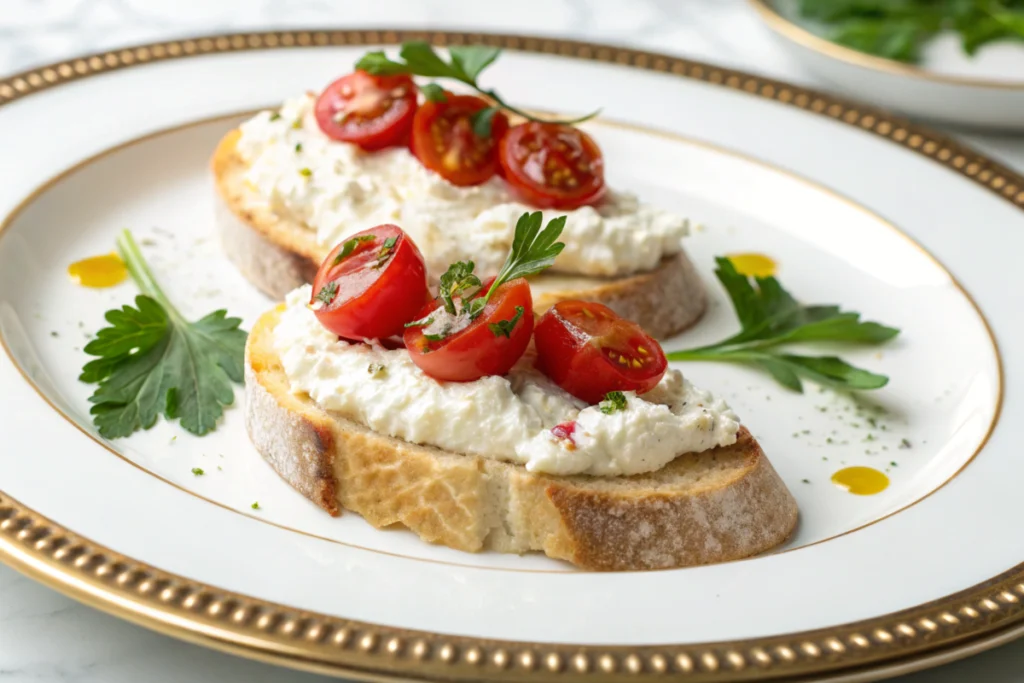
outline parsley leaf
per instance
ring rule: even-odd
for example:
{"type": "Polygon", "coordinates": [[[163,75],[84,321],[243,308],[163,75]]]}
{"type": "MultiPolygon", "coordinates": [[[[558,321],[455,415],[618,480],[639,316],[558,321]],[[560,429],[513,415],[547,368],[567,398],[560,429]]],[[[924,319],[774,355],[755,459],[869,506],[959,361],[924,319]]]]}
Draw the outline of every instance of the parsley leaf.
{"type": "Polygon", "coordinates": [[[470,80],[475,80],[484,69],[495,61],[500,54],[501,50],[493,46],[471,45],[449,46],[449,51],[452,63],[470,80]]]}
{"type": "Polygon", "coordinates": [[[460,261],[450,265],[447,271],[440,277],[439,288],[439,295],[447,312],[454,316],[458,313],[452,297],[460,296],[464,300],[475,293],[482,285],[481,280],[473,273],[475,265],[473,261],[464,262],[460,261]]]}
{"type": "Polygon", "coordinates": [[[435,102],[447,102],[447,96],[444,88],[436,83],[431,82],[419,86],[420,90],[428,101],[435,102]]]}
{"type": "MultiPolygon", "coordinates": [[[[406,74],[431,78],[445,78],[461,82],[494,101],[499,107],[532,121],[544,121],[569,125],[580,123],[596,116],[600,109],[585,116],[568,120],[553,120],[541,119],[527,112],[514,107],[503,100],[494,89],[484,89],[478,82],[479,75],[499,57],[501,50],[492,46],[474,45],[452,46],[448,48],[450,61],[445,61],[426,41],[409,41],[402,44],[399,53],[400,61],[390,60],[383,51],[368,52],[356,62],[355,68],[376,75],[406,74]]],[[[445,101],[444,90],[439,86],[432,83],[419,87],[430,101],[445,101]]],[[[493,116],[493,112],[484,117],[488,123],[479,123],[480,117],[474,121],[474,131],[487,131],[486,137],[490,136],[490,120],[493,116]]]]}
{"type": "Polygon", "coordinates": [[[225,310],[218,310],[194,322],[186,321],[159,288],[130,233],[126,230],[118,237],[118,249],[133,278],[143,293],[136,298],[134,307],[128,306],[108,311],[105,317],[110,326],[99,331],[96,338],[83,349],[96,358],[85,365],[79,380],[99,385],[91,397],[93,421],[104,438],[119,438],[152,426],[161,413],[168,419],[179,419],[183,428],[200,436],[214,429],[226,406],[234,401],[232,382],[242,383],[246,333],[239,329],[240,318],[228,318],[225,310]]]}
{"type": "Polygon", "coordinates": [[[490,138],[492,133],[492,125],[495,114],[499,111],[499,107],[486,107],[473,114],[470,118],[471,125],[475,135],[480,138],[490,138]]]}
{"type": "Polygon", "coordinates": [[[496,336],[504,336],[509,339],[515,326],[525,313],[524,306],[515,306],[515,314],[510,320],[501,320],[496,323],[489,323],[488,326],[491,332],[496,336]]]}
{"type": "Polygon", "coordinates": [[[610,414],[627,408],[627,400],[623,392],[617,391],[607,392],[605,399],[598,404],[601,412],[605,414],[610,414]]]}
{"type": "Polygon", "coordinates": [[[779,353],[775,347],[796,342],[824,342],[862,344],[880,344],[898,335],[900,330],[874,322],[861,321],[859,313],[843,311],[836,305],[802,305],[773,277],[756,277],[751,279],[739,273],[728,258],[718,257],[716,275],[730,297],[741,327],[740,332],[716,344],[667,354],[668,359],[677,361],[696,360],[745,363],[763,369],[782,385],[795,391],[802,391],[801,376],[821,384],[849,390],[870,390],[885,386],[889,378],[853,366],[835,356],[807,356],[779,353]]]}
{"type": "Polygon", "coordinates": [[[352,238],[343,243],[342,249],[334,259],[333,265],[337,265],[352,254],[361,244],[375,240],[375,235],[360,235],[352,238]]]}
{"type": "Polygon", "coordinates": [[[317,301],[321,302],[325,305],[329,305],[333,301],[337,294],[339,287],[338,282],[332,281],[322,287],[315,297],[317,301]]]}
{"type": "Polygon", "coordinates": [[[531,213],[524,213],[517,222],[513,243],[509,256],[485,296],[472,299],[465,308],[473,319],[479,316],[493,294],[501,285],[510,280],[535,274],[551,266],[565,245],[557,241],[566,223],[566,215],[550,220],[542,232],[543,214],[538,211],[531,213]]]}
{"type": "Polygon", "coordinates": [[[193,475],[197,476],[201,476],[205,474],[204,470],[200,468],[196,467],[194,467],[191,471],[193,475]]]}
{"type": "Polygon", "coordinates": [[[434,321],[434,317],[430,316],[414,321],[403,324],[405,328],[416,327],[423,327],[431,325],[434,321]]]}

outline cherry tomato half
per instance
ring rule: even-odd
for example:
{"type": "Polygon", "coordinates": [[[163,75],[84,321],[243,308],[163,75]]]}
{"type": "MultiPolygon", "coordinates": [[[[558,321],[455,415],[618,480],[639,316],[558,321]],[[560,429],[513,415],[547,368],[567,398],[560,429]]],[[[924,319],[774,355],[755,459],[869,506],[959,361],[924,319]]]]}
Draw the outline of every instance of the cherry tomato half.
{"type": "Polygon", "coordinates": [[[497,143],[508,129],[508,118],[501,112],[495,113],[491,123],[491,137],[480,137],[473,131],[472,115],[492,105],[485,100],[474,96],[446,93],[446,100],[442,102],[426,101],[420,107],[413,120],[411,147],[413,153],[425,167],[437,173],[454,185],[467,186],[480,184],[491,178],[498,170],[497,143]]]}
{"type": "MultiPolygon", "coordinates": [[[[403,338],[413,361],[429,376],[442,381],[472,381],[485,376],[506,374],[527,349],[534,327],[532,298],[527,280],[520,278],[502,284],[495,292],[480,315],[466,327],[440,340],[430,340],[424,334],[430,327],[408,327],[403,338]]],[[[419,312],[416,320],[425,319],[443,312],[441,300],[434,300],[419,312]]],[[[486,282],[474,298],[484,295],[491,284],[486,282]]]]}
{"type": "Polygon", "coordinates": [[[523,202],[539,208],[572,209],[599,201],[605,192],[603,156],[597,144],[588,134],[572,126],[552,123],[528,122],[512,127],[499,143],[499,158],[504,177],[513,191],[523,202]]]}
{"type": "Polygon", "coordinates": [[[374,150],[402,143],[410,131],[417,106],[418,91],[411,77],[406,75],[386,76],[375,76],[362,71],[355,71],[330,84],[319,97],[314,108],[319,127],[330,138],[358,145],[367,150],[374,150]]]}
{"type": "Polygon", "coordinates": [[[350,340],[381,339],[402,334],[406,322],[413,320],[429,295],[425,265],[420,251],[401,229],[393,225],[385,224],[350,236],[335,248],[322,264],[314,280],[311,304],[321,324],[333,333],[350,340]]]}
{"type": "Polygon", "coordinates": [[[658,342],[646,334],[636,323],[623,319],[606,306],[596,303],[571,300],[557,303],[537,321],[534,338],[537,351],[537,367],[558,385],[575,396],[592,404],[599,403],[610,391],[634,391],[639,394],[651,390],[660,380],[667,368],[667,360],[658,342]]]}

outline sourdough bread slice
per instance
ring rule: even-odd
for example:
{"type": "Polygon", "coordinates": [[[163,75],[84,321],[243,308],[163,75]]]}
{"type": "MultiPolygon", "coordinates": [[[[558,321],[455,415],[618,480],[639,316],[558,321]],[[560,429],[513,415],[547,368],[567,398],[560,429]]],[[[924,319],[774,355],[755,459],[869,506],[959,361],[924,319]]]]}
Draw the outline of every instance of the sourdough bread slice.
{"type": "Polygon", "coordinates": [[[487,549],[516,553],[537,551],[591,570],[647,570],[713,563],[751,556],[781,544],[791,534],[798,517],[797,504],[749,432],[742,427],[735,444],[700,453],[683,454],[657,472],[626,477],[560,476],[530,473],[521,465],[449,452],[379,434],[336,413],[328,413],[306,395],[293,393],[273,344],[273,330],[279,319],[281,307],[262,315],[250,333],[246,355],[246,421],[250,439],[265,460],[294,488],[333,516],[345,509],[358,513],[377,528],[402,524],[429,542],[471,552],[487,549]]]}
{"type": "MultiPolygon", "coordinates": [[[[215,220],[228,257],[249,281],[270,297],[280,300],[288,292],[310,281],[331,249],[317,242],[315,231],[273,211],[245,181],[246,163],[237,152],[236,145],[240,133],[236,128],[221,140],[211,162],[217,193],[215,200],[215,220]]],[[[685,252],[664,259],[653,271],[615,278],[544,274],[531,279],[535,309],[539,314],[560,300],[577,299],[604,303],[625,318],[637,321],[650,335],[661,338],[677,334],[697,322],[706,309],[707,297],[702,281],[685,252]]]]}

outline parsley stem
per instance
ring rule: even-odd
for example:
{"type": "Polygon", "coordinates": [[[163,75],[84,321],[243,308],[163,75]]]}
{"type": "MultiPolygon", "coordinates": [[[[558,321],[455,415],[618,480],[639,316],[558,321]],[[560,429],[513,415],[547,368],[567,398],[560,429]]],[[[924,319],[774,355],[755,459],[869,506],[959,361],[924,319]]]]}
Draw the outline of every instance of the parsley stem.
{"type": "Polygon", "coordinates": [[[160,287],[155,278],[130,231],[126,229],[117,237],[116,244],[119,252],[133,280],[142,292],[159,302],[168,314],[180,320],[180,315],[160,287]]]}
{"type": "Polygon", "coordinates": [[[727,357],[729,360],[744,361],[762,360],[766,355],[762,353],[739,350],[719,349],[715,347],[705,347],[697,349],[670,352],[665,356],[672,361],[709,361],[720,360],[727,357]]]}
{"type": "Polygon", "coordinates": [[[586,115],[572,119],[565,120],[553,119],[543,119],[515,107],[509,104],[500,97],[494,89],[488,90],[481,89],[475,82],[466,82],[479,93],[492,99],[502,108],[512,113],[523,117],[532,122],[549,123],[563,125],[575,125],[584,122],[593,118],[600,114],[601,109],[598,109],[586,115]]]}

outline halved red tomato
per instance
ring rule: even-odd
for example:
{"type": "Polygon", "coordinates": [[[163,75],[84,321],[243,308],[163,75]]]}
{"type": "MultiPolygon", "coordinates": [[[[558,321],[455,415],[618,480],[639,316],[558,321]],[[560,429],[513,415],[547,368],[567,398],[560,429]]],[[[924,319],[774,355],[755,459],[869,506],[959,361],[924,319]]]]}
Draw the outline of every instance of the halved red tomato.
{"type": "Polygon", "coordinates": [[[557,303],[542,316],[536,326],[534,339],[538,355],[536,366],[564,390],[589,403],[597,404],[611,391],[634,391],[642,394],[657,385],[667,368],[667,360],[658,342],[649,336],[635,323],[622,318],[605,305],[595,303],[570,300],[557,303]]]}
{"type": "MultiPolygon", "coordinates": [[[[431,302],[420,311],[416,320],[426,321],[433,320],[430,324],[406,328],[404,338],[405,344],[413,361],[428,375],[442,381],[472,381],[485,376],[506,374],[527,349],[534,327],[532,298],[527,280],[519,278],[500,285],[477,318],[471,321],[461,319],[446,312],[440,299],[431,302]],[[453,331],[445,334],[444,323],[447,319],[453,321],[453,331]]],[[[489,281],[472,298],[484,297],[490,286],[489,281]]]]}
{"type": "Polygon", "coordinates": [[[437,173],[453,184],[461,186],[477,185],[487,181],[496,173],[498,166],[497,143],[508,129],[508,119],[502,112],[495,112],[491,122],[491,136],[481,137],[474,132],[473,117],[478,112],[491,106],[486,100],[474,96],[445,93],[445,101],[427,101],[421,105],[414,118],[412,129],[411,150],[425,167],[437,173]]]}
{"type": "Polygon", "coordinates": [[[531,121],[512,127],[499,143],[499,158],[504,177],[513,191],[523,202],[539,208],[572,209],[599,201],[605,192],[603,156],[596,142],[582,130],[569,125],[531,121]]]}
{"type": "Polygon", "coordinates": [[[329,138],[355,144],[367,150],[374,150],[403,143],[410,130],[417,107],[418,90],[409,75],[375,76],[363,71],[355,71],[330,84],[319,97],[316,103],[315,112],[319,127],[329,138]]]}
{"type": "Polygon", "coordinates": [[[413,319],[429,297],[425,264],[420,251],[401,229],[394,225],[386,224],[350,236],[333,250],[321,266],[313,282],[313,295],[310,303],[322,325],[333,333],[350,340],[381,339],[402,334],[405,323],[413,319]]]}

